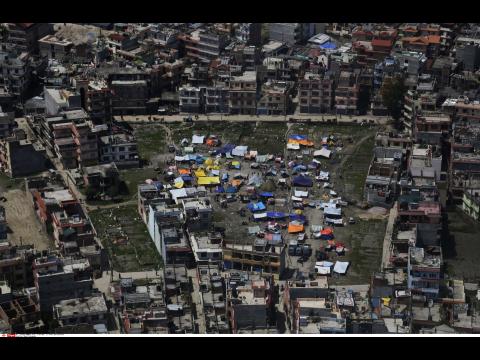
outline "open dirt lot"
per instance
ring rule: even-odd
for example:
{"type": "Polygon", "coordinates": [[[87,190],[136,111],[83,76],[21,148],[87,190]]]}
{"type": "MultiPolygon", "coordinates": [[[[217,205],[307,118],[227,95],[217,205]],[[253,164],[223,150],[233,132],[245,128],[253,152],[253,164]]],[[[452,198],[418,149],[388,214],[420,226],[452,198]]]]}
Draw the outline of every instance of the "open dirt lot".
{"type": "Polygon", "coordinates": [[[3,193],[7,201],[1,204],[5,207],[8,227],[10,231],[8,235],[8,240],[13,244],[19,245],[22,244],[33,244],[36,249],[41,250],[47,249],[53,246],[53,242],[43,230],[35,215],[33,207],[27,198],[25,192],[19,189],[13,189],[3,193]]]}

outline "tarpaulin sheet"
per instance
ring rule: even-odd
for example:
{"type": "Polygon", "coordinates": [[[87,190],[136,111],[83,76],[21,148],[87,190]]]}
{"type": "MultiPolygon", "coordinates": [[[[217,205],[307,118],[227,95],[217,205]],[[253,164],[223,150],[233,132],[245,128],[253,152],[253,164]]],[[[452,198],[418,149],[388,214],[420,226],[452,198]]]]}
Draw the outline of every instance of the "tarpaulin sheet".
{"type": "Polygon", "coordinates": [[[281,212],[267,212],[267,214],[268,218],[273,219],[279,219],[286,218],[287,216],[285,213],[281,212]]]}
{"type": "Polygon", "coordinates": [[[288,138],[293,140],[306,140],[307,138],[307,136],[306,135],[292,134],[291,136],[290,134],[288,138]]]}
{"type": "Polygon", "coordinates": [[[192,138],[192,142],[190,143],[195,144],[203,144],[204,142],[204,140],[205,136],[193,135],[192,138]]]}
{"type": "Polygon", "coordinates": [[[302,224],[294,224],[290,223],[288,226],[288,232],[290,233],[294,233],[303,232],[304,230],[304,225],[302,224]]]}
{"type": "Polygon", "coordinates": [[[197,184],[200,185],[210,185],[219,184],[220,182],[220,180],[218,176],[211,177],[203,176],[204,177],[199,177],[197,180],[197,184]]]}
{"type": "Polygon", "coordinates": [[[178,169],[179,174],[184,175],[189,175],[191,174],[191,170],[190,169],[186,169],[182,168],[183,169],[178,169]]]}
{"type": "Polygon", "coordinates": [[[257,214],[253,214],[254,219],[256,220],[267,219],[267,213],[255,213],[257,214]]]}
{"type": "Polygon", "coordinates": [[[275,196],[272,194],[274,193],[268,192],[263,192],[259,194],[261,197],[267,197],[267,198],[275,196]]]}
{"type": "Polygon", "coordinates": [[[300,144],[294,143],[287,143],[287,149],[290,150],[300,150],[300,144]]]}
{"type": "Polygon", "coordinates": [[[229,186],[226,190],[227,193],[236,193],[238,191],[236,187],[232,186],[229,186]]]}
{"type": "Polygon", "coordinates": [[[201,177],[205,177],[206,175],[205,171],[202,169],[200,169],[194,172],[196,177],[198,178],[201,177]]]}
{"type": "Polygon", "coordinates": [[[239,179],[232,179],[230,183],[231,183],[232,186],[239,187],[242,183],[243,181],[239,179]]]}
{"type": "Polygon", "coordinates": [[[264,202],[260,202],[256,203],[249,203],[247,206],[248,209],[253,212],[265,210],[266,208],[266,206],[262,203],[264,202]]]}
{"type": "Polygon", "coordinates": [[[311,178],[303,176],[298,176],[293,179],[293,185],[296,186],[309,187],[313,186],[313,182],[311,178]]]}
{"type": "Polygon", "coordinates": [[[320,150],[316,150],[313,155],[316,157],[319,156],[326,158],[330,158],[331,152],[330,150],[323,148],[320,150]]]}
{"type": "Polygon", "coordinates": [[[304,223],[306,222],[306,217],[302,215],[294,214],[290,214],[289,216],[290,220],[295,221],[301,222],[304,223]]]}
{"type": "Polygon", "coordinates": [[[316,264],[315,269],[316,273],[317,273],[321,275],[329,275],[331,273],[331,269],[330,267],[318,266],[316,264]]]}
{"type": "Polygon", "coordinates": [[[188,175],[183,175],[180,177],[184,180],[182,181],[192,181],[193,179],[194,178],[188,175]]]}
{"type": "Polygon", "coordinates": [[[220,174],[220,170],[214,169],[215,170],[211,170],[211,172],[210,176],[219,176],[220,174]]]}
{"type": "Polygon", "coordinates": [[[231,152],[232,155],[237,156],[241,156],[243,157],[247,151],[248,150],[248,146],[236,146],[231,152]]]}
{"type": "Polygon", "coordinates": [[[295,190],[294,195],[296,197],[300,197],[300,198],[304,197],[308,197],[308,191],[305,191],[295,190]]]}
{"type": "Polygon", "coordinates": [[[340,274],[345,274],[347,270],[349,263],[350,262],[345,262],[337,261],[334,266],[333,271],[340,274]]]}
{"type": "Polygon", "coordinates": [[[225,191],[225,189],[223,187],[219,186],[217,186],[215,190],[216,193],[224,193],[225,191]]]}

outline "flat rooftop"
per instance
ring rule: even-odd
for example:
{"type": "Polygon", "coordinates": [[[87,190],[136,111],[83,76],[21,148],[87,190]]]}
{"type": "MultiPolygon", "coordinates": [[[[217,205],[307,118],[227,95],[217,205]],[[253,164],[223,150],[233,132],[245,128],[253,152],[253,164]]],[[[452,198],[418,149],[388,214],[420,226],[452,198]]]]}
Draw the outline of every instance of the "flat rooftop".
{"type": "Polygon", "coordinates": [[[55,305],[56,315],[57,313],[59,318],[64,318],[73,316],[78,317],[84,315],[94,314],[99,313],[103,313],[107,312],[107,307],[103,296],[94,296],[87,298],[80,298],[68,300],[62,300],[59,304],[55,305]]]}

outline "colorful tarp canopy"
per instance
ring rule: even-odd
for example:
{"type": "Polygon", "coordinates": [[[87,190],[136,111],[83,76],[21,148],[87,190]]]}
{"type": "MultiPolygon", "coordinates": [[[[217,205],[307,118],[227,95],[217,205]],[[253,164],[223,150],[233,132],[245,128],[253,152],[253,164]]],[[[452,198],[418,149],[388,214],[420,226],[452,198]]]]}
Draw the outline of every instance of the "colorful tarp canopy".
{"type": "Polygon", "coordinates": [[[191,171],[190,169],[181,168],[183,169],[178,169],[179,174],[182,175],[188,175],[192,172],[191,171]]]}
{"type": "Polygon", "coordinates": [[[198,178],[201,177],[206,177],[206,173],[205,173],[204,169],[200,169],[194,172],[196,177],[198,178]]]}
{"type": "Polygon", "coordinates": [[[274,196],[273,193],[269,192],[263,192],[259,194],[262,198],[263,197],[269,198],[274,196]]]}
{"type": "Polygon", "coordinates": [[[202,176],[204,177],[199,177],[197,180],[197,184],[200,185],[212,185],[219,184],[220,182],[220,178],[217,176],[212,177],[202,176]]]}
{"type": "Polygon", "coordinates": [[[267,217],[271,219],[282,219],[287,217],[287,215],[285,213],[281,212],[267,212],[267,217]]]}

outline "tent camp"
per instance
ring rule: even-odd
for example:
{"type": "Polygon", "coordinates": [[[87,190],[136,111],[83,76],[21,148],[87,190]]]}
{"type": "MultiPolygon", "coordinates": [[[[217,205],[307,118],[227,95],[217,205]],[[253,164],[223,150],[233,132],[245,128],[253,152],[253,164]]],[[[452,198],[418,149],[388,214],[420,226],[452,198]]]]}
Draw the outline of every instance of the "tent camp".
{"type": "Polygon", "coordinates": [[[253,214],[254,219],[255,221],[266,220],[267,218],[267,213],[265,212],[263,213],[257,213],[253,214]]]}
{"type": "Polygon", "coordinates": [[[293,179],[293,184],[294,186],[307,187],[311,187],[313,186],[313,182],[311,178],[304,176],[298,176],[293,179]]]}
{"type": "Polygon", "coordinates": [[[308,197],[308,191],[305,191],[295,190],[294,195],[296,197],[302,198],[304,197],[308,197]]]}
{"type": "Polygon", "coordinates": [[[300,150],[300,144],[296,143],[287,143],[287,149],[290,150],[300,150]]]}
{"type": "Polygon", "coordinates": [[[322,150],[316,150],[313,155],[315,156],[313,157],[319,157],[330,158],[331,154],[331,151],[325,148],[320,149],[322,150]]]}

